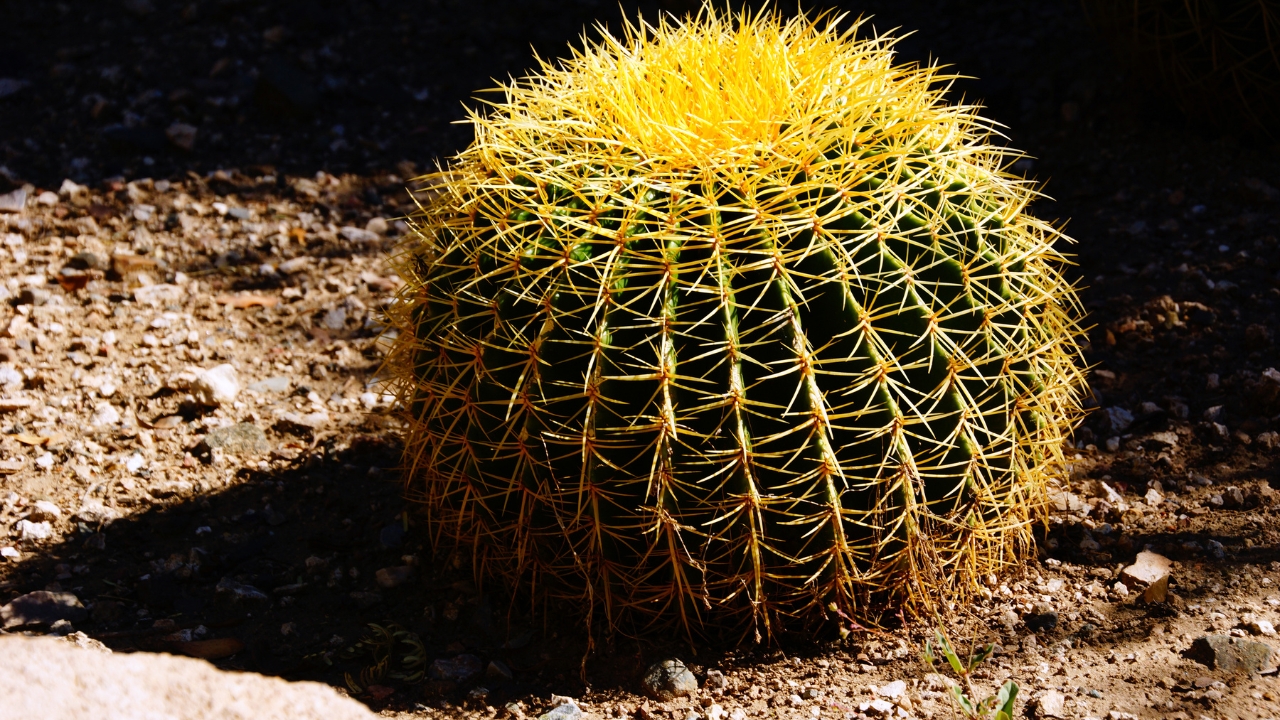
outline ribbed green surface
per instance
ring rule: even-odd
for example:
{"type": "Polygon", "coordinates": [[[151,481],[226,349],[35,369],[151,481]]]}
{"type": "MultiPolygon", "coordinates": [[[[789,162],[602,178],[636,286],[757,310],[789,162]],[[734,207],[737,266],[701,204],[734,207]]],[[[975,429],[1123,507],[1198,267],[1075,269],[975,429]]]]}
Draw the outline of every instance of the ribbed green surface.
{"type": "Polygon", "coordinates": [[[721,17],[707,7],[697,19],[628,30],[504,89],[505,101],[472,118],[477,140],[431,180],[397,267],[407,283],[388,315],[398,333],[389,361],[406,414],[406,483],[424,507],[438,552],[468,552],[480,577],[497,577],[522,596],[567,598],[608,628],[631,632],[672,623],[692,632],[719,625],[764,635],[842,615],[866,620],[894,610],[938,609],[962,601],[982,579],[1026,556],[1049,480],[1063,472],[1063,438],[1079,411],[1078,308],[1053,246],[1061,234],[1024,212],[1036,191],[1003,170],[1015,153],[990,145],[991,130],[974,108],[944,103],[937,69],[894,66],[889,39],[857,40],[838,24],[769,15],[721,17]]]}
{"type": "MultiPolygon", "coordinates": [[[[444,221],[447,252],[422,268],[425,298],[417,324],[419,385],[411,412],[432,439],[419,461],[429,469],[429,501],[443,528],[469,536],[486,555],[530,573],[602,599],[668,615],[671,602],[683,613],[764,600],[787,613],[839,598],[856,608],[886,574],[902,573],[898,556],[922,514],[960,534],[975,517],[989,523],[1041,500],[1010,489],[1018,446],[1034,435],[1038,380],[1032,311],[1048,298],[1044,278],[1026,271],[1026,233],[1005,233],[994,200],[974,195],[964,181],[930,177],[938,162],[862,153],[858,163],[886,166],[847,187],[824,186],[799,170],[780,173],[782,183],[741,194],[732,177],[714,177],[674,195],[649,178],[617,190],[601,188],[586,173],[574,189],[517,181],[495,184],[469,201],[469,211],[444,221]]],[[[812,172],[815,177],[853,175],[836,151],[812,172]]]]}

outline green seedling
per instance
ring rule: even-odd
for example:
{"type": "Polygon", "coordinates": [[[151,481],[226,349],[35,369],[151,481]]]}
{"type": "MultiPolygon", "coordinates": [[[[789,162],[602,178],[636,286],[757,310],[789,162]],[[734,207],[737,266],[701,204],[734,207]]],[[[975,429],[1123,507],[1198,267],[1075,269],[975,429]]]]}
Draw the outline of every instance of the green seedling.
{"type": "Polygon", "coordinates": [[[1012,720],[1016,698],[1019,687],[1015,681],[1009,680],[1002,685],[997,693],[975,702],[976,693],[972,683],[972,673],[978,665],[993,653],[995,645],[989,644],[970,656],[967,662],[962,662],[944,633],[938,630],[933,641],[926,641],[922,658],[932,670],[938,661],[937,653],[941,655],[960,682],[950,685],[949,690],[951,699],[966,720],[1012,720]]]}

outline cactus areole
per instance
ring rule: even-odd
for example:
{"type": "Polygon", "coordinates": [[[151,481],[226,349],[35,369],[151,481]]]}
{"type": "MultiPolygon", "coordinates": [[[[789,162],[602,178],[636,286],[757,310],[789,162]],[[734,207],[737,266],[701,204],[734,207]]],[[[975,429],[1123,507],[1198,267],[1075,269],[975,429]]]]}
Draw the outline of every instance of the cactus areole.
{"type": "Polygon", "coordinates": [[[1045,506],[1046,484],[1063,473],[1063,440],[1079,413],[1078,305],[1053,246],[1063,235],[1025,212],[1036,190],[1003,170],[1016,155],[989,142],[995,133],[974,107],[946,104],[938,68],[894,65],[891,39],[860,39],[833,17],[783,19],[775,14],[724,16],[705,8],[697,18],[630,27],[502,89],[505,98],[471,117],[476,140],[431,180],[398,261],[405,286],[389,314],[396,334],[390,360],[408,424],[405,469],[410,495],[423,502],[435,546],[468,552],[478,572],[534,599],[571,598],[593,622],[627,633],[672,623],[691,633],[732,626],[761,637],[841,617],[873,620],[887,610],[945,607],[1026,554],[1045,506]]]}

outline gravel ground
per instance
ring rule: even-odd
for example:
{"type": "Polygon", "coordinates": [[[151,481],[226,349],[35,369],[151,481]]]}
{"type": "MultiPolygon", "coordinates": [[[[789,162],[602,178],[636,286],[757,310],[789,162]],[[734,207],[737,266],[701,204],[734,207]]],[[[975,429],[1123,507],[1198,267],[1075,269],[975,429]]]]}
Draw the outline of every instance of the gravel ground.
{"type": "MultiPolygon", "coordinates": [[[[36,591],[70,592],[83,606],[71,623],[13,625],[4,632],[85,632],[118,650],[160,650],[209,658],[221,666],[333,683],[390,717],[534,717],[572,698],[592,717],[687,720],[952,716],[944,679],[921,665],[918,652],[933,628],[919,621],[782,647],[689,647],[673,640],[588,639],[557,610],[531,617],[475,582],[461,558],[437,557],[400,497],[398,426],[379,387],[379,310],[400,284],[385,262],[412,206],[408,179],[466,141],[465,128],[450,127],[470,91],[530,65],[529,46],[553,56],[594,17],[617,17],[618,7],[570,4],[456,3],[129,2],[22,4],[1,33],[0,129],[0,606],[36,591]],[[691,697],[646,699],[640,678],[653,661],[681,656],[701,686],[691,697]]],[[[877,13],[876,26],[920,29],[900,46],[906,58],[939,58],[980,79],[957,81],[955,95],[983,99],[1029,158],[1014,169],[1048,184],[1036,214],[1067,222],[1088,319],[1094,410],[1077,433],[1072,476],[1054,490],[1054,512],[1037,559],[990,584],[982,603],[956,610],[948,630],[955,639],[999,646],[974,679],[989,691],[1011,677],[1021,685],[1020,716],[1280,718],[1274,625],[1280,622],[1280,360],[1276,342],[1280,304],[1280,152],[1188,123],[1118,69],[1072,3],[985,3],[978,9],[922,0],[851,7],[877,13]],[[1216,634],[1274,647],[1261,675],[1206,665],[1195,640],[1216,634]],[[1121,572],[1145,548],[1170,560],[1168,596],[1159,602],[1121,572]]]]}

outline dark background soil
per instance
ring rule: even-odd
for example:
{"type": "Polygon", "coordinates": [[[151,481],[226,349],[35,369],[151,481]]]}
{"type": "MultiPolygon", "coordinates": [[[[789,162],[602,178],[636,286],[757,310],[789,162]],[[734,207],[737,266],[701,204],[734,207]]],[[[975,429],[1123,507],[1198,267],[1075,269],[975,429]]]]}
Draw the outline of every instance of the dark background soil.
{"type": "MultiPolygon", "coordinates": [[[[840,6],[853,14],[875,15],[867,30],[913,32],[897,45],[904,60],[939,61],[970,77],[954,82],[955,99],[982,102],[1007,131],[1010,144],[1030,154],[1015,170],[1045,185],[1033,212],[1066,225],[1089,329],[1087,359],[1096,369],[1093,406],[1128,409],[1134,425],[1120,430],[1104,411],[1092,413],[1076,436],[1083,459],[1076,480],[1104,477],[1137,496],[1157,477],[1169,488],[1199,475],[1223,483],[1255,482],[1280,488],[1280,458],[1263,437],[1280,429],[1280,400],[1264,372],[1279,365],[1280,251],[1280,155],[1276,148],[1185,119],[1161,94],[1118,65],[1073,2],[882,0],[840,6]],[[1181,430],[1180,450],[1163,453],[1131,443],[1130,436],[1181,430]],[[1113,436],[1119,451],[1103,450],[1113,436]]],[[[557,57],[596,21],[618,29],[621,16],[654,18],[665,4],[576,0],[263,0],[6,2],[0,8],[0,76],[30,83],[0,102],[0,192],[26,182],[55,191],[64,177],[97,186],[110,177],[162,179],[233,168],[281,178],[317,172],[409,177],[464,147],[470,137],[462,109],[476,91],[531,68],[534,56],[557,57]],[[175,122],[198,128],[190,151],[174,147],[164,133],[175,122]]],[[[278,587],[312,554],[342,557],[332,570],[367,572],[414,553],[430,563],[427,539],[413,536],[390,545],[382,539],[403,508],[385,469],[397,463],[397,447],[375,432],[279,475],[253,477],[244,490],[147,514],[112,527],[109,547],[118,567],[94,580],[91,596],[144,571],[152,561],[187,551],[194,528],[219,515],[245,525],[237,543],[211,547],[204,569],[212,584],[225,570],[262,577],[255,585],[278,587]],[[300,522],[265,546],[270,528],[243,512],[268,492],[300,522]]],[[[405,595],[369,614],[322,593],[255,621],[240,610],[206,609],[205,601],[162,579],[132,588],[128,601],[190,618],[179,625],[238,623],[255,639],[233,666],[342,683],[340,670],[316,661],[316,652],[339,649],[320,636],[280,637],[277,624],[296,615],[354,642],[363,621],[389,618],[408,625],[460,607],[466,615],[456,634],[434,634],[432,652],[445,653],[458,638],[495,652],[525,629],[507,626],[508,608],[487,605],[460,570],[439,559],[421,596],[405,595]]],[[[564,639],[543,619],[534,644],[512,649],[508,657],[528,684],[510,689],[513,696],[537,688],[574,689],[584,639],[564,639]]],[[[1182,546],[1177,523],[1169,533],[1140,535],[1093,555],[1076,550],[1079,529],[1055,529],[1049,555],[1084,563],[1126,562],[1146,542],[1166,543],[1189,562],[1202,557],[1182,546]]],[[[1193,533],[1223,539],[1233,563],[1279,561],[1272,516],[1247,545],[1230,521],[1202,520],[1193,533]]],[[[611,662],[594,669],[599,684],[624,682],[657,655],[649,645],[614,646],[611,662]]],[[[148,635],[119,623],[114,645],[146,648],[148,635]]],[[[7,587],[37,589],[50,579],[37,563],[7,587]]]]}
{"type": "MultiPolygon", "coordinates": [[[[531,70],[534,52],[554,59],[598,22],[617,31],[622,16],[654,19],[663,8],[680,10],[697,4],[687,0],[653,2],[454,0],[248,0],[67,2],[5,3],[5,22],[0,32],[0,76],[30,82],[28,87],[0,103],[0,160],[19,178],[54,186],[64,177],[89,181],[112,175],[164,177],[219,168],[273,165],[288,173],[388,170],[406,158],[424,168],[462,147],[470,139],[467,127],[453,125],[477,91],[531,70]],[[170,147],[163,131],[175,121],[198,127],[196,143],[189,154],[170,147]]],[[[1033,151],[1057,125],[1063,102],[1091,105],[1109,91],[1136,96],[1085,25],[1081,11],[1070,2],[902,2],[840,3],[851,16],[871,15],[875,30],[913,33],[898,45],[905,60],[937,59],[974,78],[956,82],[957,95],[986,103],[992,116],[1009,126],[1020,146],[1033,151]]],[[[1138,119],[1180,128],[1177,114],[1154,100],[1150,107],[1126,107],[1120,115],[1084,111],[1079,123],[1092,131],[1111,132],[1138,119]]]]}

